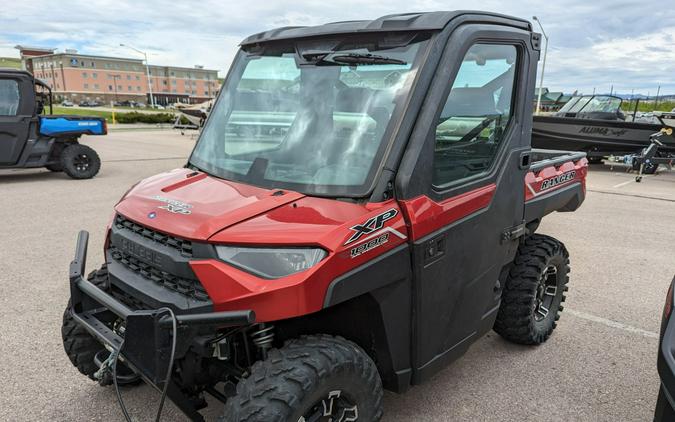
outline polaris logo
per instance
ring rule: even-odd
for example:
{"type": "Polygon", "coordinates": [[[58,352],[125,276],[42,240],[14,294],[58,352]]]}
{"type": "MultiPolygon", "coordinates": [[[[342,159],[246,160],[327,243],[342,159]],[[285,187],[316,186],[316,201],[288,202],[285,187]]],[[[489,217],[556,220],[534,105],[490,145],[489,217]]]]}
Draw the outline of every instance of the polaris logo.
{"type": "Polygon", "coordinates": [[[541,191],[549,189],[561,184],[568,182],[574,179],[576,175],[576,171],[573,170],[543,181],[540,188],[541,191]]]}
{"type": "Polygon", "coordinates": [[[166,204],[158,207],[158,208],[167,210],[172,213],[187,215],[191,214],[192,205],[185,203],[181,201],[167,198],[160,196],[155,196],[152,198],[166,204]]]}
{"type": "Polygon", "coordinates": [[[399,212],[395,209],[391,209],[387,211],[369,219],[365,223],[356,225],[350,228],[354,232],[350,238],[346,241],[344,245],[349,244],[358,240],[364,235],[370,234],[376,232],[384,227],[385,222],[395,217],[399,212]]]}

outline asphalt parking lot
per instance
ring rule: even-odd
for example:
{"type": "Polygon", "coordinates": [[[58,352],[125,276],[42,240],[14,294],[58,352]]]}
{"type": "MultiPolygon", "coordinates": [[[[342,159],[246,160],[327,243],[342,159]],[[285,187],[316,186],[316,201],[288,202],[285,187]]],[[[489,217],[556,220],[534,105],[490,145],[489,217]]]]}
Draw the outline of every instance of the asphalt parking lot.
{"type": "MultiPolygon", "coordinates": [[[[660,316],[667,287],[675,272],[675,249],[671,238],[675,214],[675,172],[646,177],[641,184],[634,183],[632,175],[595,165],[589,174],[587,200],[578,212],[547,216],[539,231],[556,237],[566,244],[571,257],[570,291],[561,320],[551,340],[539,347],[523,347],[509,344],[493,333],[478,341],[465,356],[427,382],[403,395],[385,394],[385,421],[651,421],[659,383],[656,371],[656,357],[660,316]]],[[[93,180],[77,181],[43,170],[0,171],[0,287],[0,421],[122,421],[113,388],[102,388],[80,375],[63,353],[60,334],[61,316],[69,295],[67,275],[78,229],[91,231],[88,270],[101,264],[104,228],[119,197],[137,180],[184,164],[195,138],[167,131],[121,131],[83,141],[97,149],[103,161],[101,173],[93,180]]],[[[152,419],[159,395],[147,386],[122,390],[134,419],[144,421],[152,419]]],[[[163,421],[184,421],[184,417],[169,403],[163,421]]],[[[217,405],[205,412],[211,421],[218,415],[217,405]]]]}

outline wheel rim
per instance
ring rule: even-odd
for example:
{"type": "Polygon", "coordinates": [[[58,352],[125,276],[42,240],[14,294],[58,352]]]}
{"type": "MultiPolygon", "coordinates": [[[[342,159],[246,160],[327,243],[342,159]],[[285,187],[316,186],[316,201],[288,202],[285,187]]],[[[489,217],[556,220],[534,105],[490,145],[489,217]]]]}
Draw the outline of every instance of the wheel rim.
{"type": "Polygon", "coordinates": [[[298,420],[298,422],[349,422],[358,420],[358,407],[354,404],[338,390],[329,392],[323,399],[317,402],[302,416],[298,420]]]}
{"type": "Polygon", "coordinates": [[[90,166],[90,161],[91,163],[90,157],[86,154],[82,153],[77,155],[73,158],[73,164],[75,168],[78,172],[83,172],[88,170],[90,166]]]}
{"type": "Polygon", "coordinates": [[[558,292],[557,273],[557,267],[554,265],[549,265],[543,271],[538,285],[534,306],[534,317],[537,322],[541,321],[545,319],[549,316],[552,304],[558,292]]]}

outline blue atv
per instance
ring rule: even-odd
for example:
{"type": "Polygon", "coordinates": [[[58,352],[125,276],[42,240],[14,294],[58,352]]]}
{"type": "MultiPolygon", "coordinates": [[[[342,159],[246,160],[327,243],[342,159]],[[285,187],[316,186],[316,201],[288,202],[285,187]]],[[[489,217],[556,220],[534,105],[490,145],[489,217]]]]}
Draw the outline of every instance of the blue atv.
{"type": "Polygon", "coordinates": [[[36,168],[43,167],[55,172],[63,172],[75,179],[90,179],[98,173],[101,164],[99,156],[93,149],[78,142],[81,135],[104,135],[108,132],[105,119],[96,117],[53,115],[51,88],[43,82],[34,78],[29,72],[13,69],[0,69],[0,169],[11,168],[36,168]]]}

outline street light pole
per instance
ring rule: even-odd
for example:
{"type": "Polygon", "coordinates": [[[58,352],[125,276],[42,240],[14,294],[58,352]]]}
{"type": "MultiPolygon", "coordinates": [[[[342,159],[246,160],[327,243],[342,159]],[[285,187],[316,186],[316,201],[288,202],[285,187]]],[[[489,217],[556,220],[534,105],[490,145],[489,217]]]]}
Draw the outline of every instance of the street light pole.
{"type": "Polygon", "coordinates": [[[544,75],[545,71],[548,43],[549,45],[549,39],[543,28],[540,21],[537,16],[533,16],[533,20],[537,22],[546,41],[542,66],[542,71],[540,77],[539,89],[537,101],[536,112],[537,116],[540,113],[541,99],[543,88],[544,75]]]}
{"type": "Polygon", "coordinates": [[[112,124],[114,125],[116,124],[115,111],[115,103],[118,102],[117,87],[117,81],[120,76],[119,74],[114,74],[110,76],[113,78],[114,93],[114,97],[115,99],[112,105],[112,124]]]}
{"type": "Polygon", "coordinates": [[[131,46],[123,44],[120,44],[120,46],[129,48],[139,53],[144,55],[146,68],[146,75],[148,82],[149,93],[151,106],[153,108],[155,108],[155,104],[154,99],[152,87],[152,82],[150,77],[149,66],[148,60],[147,53],[137,49],[131,46]]]}

